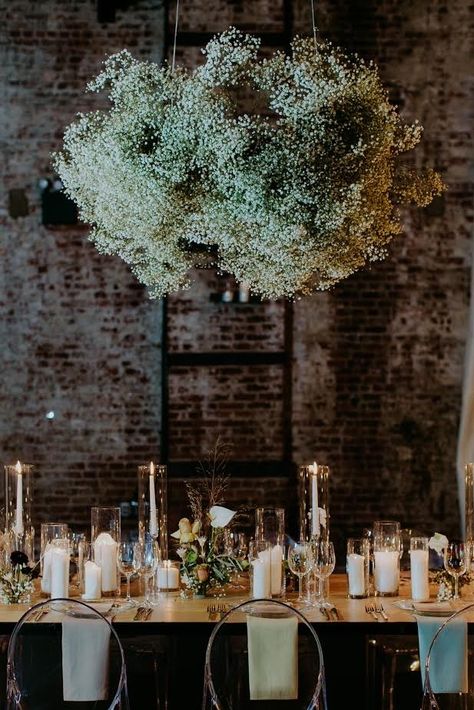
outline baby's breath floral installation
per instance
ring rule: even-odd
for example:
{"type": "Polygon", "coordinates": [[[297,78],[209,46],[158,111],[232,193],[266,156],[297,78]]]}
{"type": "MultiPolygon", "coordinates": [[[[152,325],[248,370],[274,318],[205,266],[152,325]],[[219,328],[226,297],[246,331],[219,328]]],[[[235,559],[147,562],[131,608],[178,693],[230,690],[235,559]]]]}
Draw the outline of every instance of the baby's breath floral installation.
{"type": "Polygon", "coordinates": [[[183,517],[179,522],[178,530],[171,535],[178,543],[177,553],[181,559],[181,578],[186,588],[183,597],[190,593],[195,596],[205,596],[210,593],[215,594],[223,594],[226,586],[236,574],[243,572],[248,568],[248,561],[235,555],[226,548],[224,537],[225,528],[229,525],[236,513],[222,506],[224,493],[229,481],[225,471],[228,448],[218,440],[214,448],[210,451],[206,463],[200,462],[197,473],[203,477],[195,482],[187,482],[186,488],[193,521],[183,517]]]}
{"type": "Polygon", "coordinates": [[[291,297],[330,287],[370,262],[384,257],[389,240],[401,231],[398,207],[408,204],[427,205],[443,188],[440,177],[430,169],[419,173],[402,166],[397,158],[417,145],[423,130],[418,123],[406,126],[390,103],[375,66],[321,42],[316,51],[311,39],[295,39],[290,57],[279,51],[267,59],[258,59],[259,40],[232,28],[211,40],[204,51],[207,62],[191,71],[137,61],[125,50],[106,59],[104,71],[87,87],[93,91],[109,90],[111,108],[82,115],[66,129],[63,149],[54,160],[69,195],[77,202],[83,220],[93,225],[91,238],[100,251],[122,257],[155,298],[189,285],[190,268],[202,265],[204,253],[212,251],[217,266],[265,297],[291,297]],[[254,109],[246,112],[240,98],[242,90],[256,99],[254,109]]]}

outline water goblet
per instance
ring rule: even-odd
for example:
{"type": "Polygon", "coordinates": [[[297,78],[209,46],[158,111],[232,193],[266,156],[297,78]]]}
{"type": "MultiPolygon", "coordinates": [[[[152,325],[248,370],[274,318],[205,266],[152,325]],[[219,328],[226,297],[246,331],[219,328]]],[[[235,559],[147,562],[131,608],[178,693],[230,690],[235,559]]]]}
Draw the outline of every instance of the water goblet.
{"type": "Polygon", "coordinates": [[[154,576],[160,561],[160,555],[159,546],[156,540],[150,540],[134,543],[133,558],[133,569],[144,580],[145,596],[144,602],[146,606],[153,606],[150,596],[150,581],[154,576]]]}
{"type": "Polygon", "coordinates": [[[135,544],[137,543],[129,542],[121,542],[118,547],[118,558],[117,560],[120,573],[126,577],[126,595],[125,602],[128,606],[132,607],[136,606],[136,601],[131,598],[130,589],[130,581],[132,576],[136,571],[134,562],[135,544]]]}
{"type": "Polygon", "coordinates": [[[320,539],[314,542],[313,546],[314,570],[316,576],[320,581],[320,597],[318,601],[319,608],[332,607],[329,601],[325,597],[325,585],[324,583],[334,570],[336,561],[334,547],[333,543],[327,540],[320,539]]]}
{"type": "Polygon", "coordinates": [[[290,570],[294,575],[298,577],[298,591],[297,606],[306,606],[306,601],[303,595],[302,584],[302,579],[311,572],[313,565],[313,560],[311,547],[310,543],[303,541],[298,542],[291,542],[288,548],[287,559],[290,570]]]}
{"type": "Polygon", "coordinates": [[[470,559],[469,546],[468,544],[460,541],[449,542],[444,552],[444,565],[445,569],[454,579],[454,595],[453,599],[459,599],[459,577],[465,573],[469,566],[470,559]]]}

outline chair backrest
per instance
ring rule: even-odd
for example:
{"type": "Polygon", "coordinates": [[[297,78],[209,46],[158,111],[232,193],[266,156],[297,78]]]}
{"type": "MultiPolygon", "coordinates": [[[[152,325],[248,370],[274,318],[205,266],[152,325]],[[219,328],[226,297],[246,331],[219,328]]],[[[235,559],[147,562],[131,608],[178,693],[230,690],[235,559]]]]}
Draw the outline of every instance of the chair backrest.
{"type": "Polygon", "coordinates": [[[422,710],[474,710],[474,681],[472,674],[468,644],[468,623],[474,623],[474,603],[469,605],[455,612],[446,619],[429,617],[422,617],[418,619],[420,635],[420,626],[427,625],[422,633],[428,635],[428,651],[423,659],[423,650],[420,636],[420,662],[424,673],[422,710]]]}
{"type": "Polygon", "coordinates": [[[7,710],[61,710],[72,706],[82,710],[129,710],[126,670],[123,649],[115,629],[98,610],[80,601],[68,599],[55,599],[42,602],[29,609],[16,624],[9,641],[7,667],[7,710]]]}
{"type": "Polygon", "coordinates": [[[282,706],[288,710],[327,710],[323,655],[319,639],[313,628],[301,612],[285,603],[270,599],[244,601],[226,613],[211,634],[206,651],[202,710],[244,710],[282,706]]]}

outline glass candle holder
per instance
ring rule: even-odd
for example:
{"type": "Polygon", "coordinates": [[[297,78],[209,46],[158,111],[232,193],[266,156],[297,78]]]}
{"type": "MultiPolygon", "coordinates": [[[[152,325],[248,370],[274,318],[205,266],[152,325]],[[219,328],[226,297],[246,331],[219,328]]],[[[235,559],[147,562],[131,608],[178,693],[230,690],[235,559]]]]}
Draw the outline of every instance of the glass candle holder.
{"type": "Polygon", "coordinates": [[[400,571],[400,562],[401,542],[400,523],[395,521],[376,521],[373,526],[374,540],[374,573],[375,593],[380,596],[395,596],[398,594],[400,571]]]}
{"type": "Polygon", "coordinates": [[[281,597],[284,593],[284,575],[283,571],[285,536],[285,512],[284,508],[271,508],[261,507],[256,509],[256,523],[255,538],[257,545],[257,557],[263,560],[264,564],[269,565],[270,584],[269,597],[281,597]]]}
{"type": "Polygon", "coordinates": [[[49,553],[50,551],[50,563],[51,575],[50,573],[51,585],[50,596],[52,599],[57,598],[67,598],[69,595],[69,579],[70,557],[70,547],[68,539],[55,539],[50,544],[49,553]]]}
{"type": "Polygon", "coordinates": [[[138,467],[138,500],[139,530],[139,540],[143,543],[147,535],[154,540],[158,541],[162,559],[168,559],[167,490],[167,467],[163,465],[156,465],[152,462],[138,467]]]}
{"type": "Polygon", "coordinates": [[[180,587],[180,562],[178,561],[164,560],[158,564],[155,579],[155,589],[158,594],[173,592],[178,591],[180,587]]]}
{"type": "Polygon", "coordinates": [[[102,594],[108,596],[120,593],[120,582],[117,563],[118,547],[121,537],[121,528],[120,507],[93,507],[91,510],[91,542],[94,548],[94,560],[96,564],[100,566],[102,571],[101,578],[101,584],[102,594]]]}
{"type": "Polygon", "coordinates": [[[34,468],[32,465],[22,463],[19,461],[14,465],[5,465],[5,523],[7,532],[11,532],[21,541],[26,533],[30,532],[31,526],[31,513],[33,472],[34,468]]]}
{"type": "Polygon", "coordinates": [[[79,544],[79,549],[80,571],[79,570],[81,598],[85,601],[99,600],[102,595],[102,568],[96,563],[94,555],[94,545],[82,540],[79,544]]]}
{"type": "Polygon", "coordinates": [[[329,480],[330,470],[328,466],[318,464],[315,462],[311,464],[300,466],[299,471],[299,502],[300,524],[300,540],[308,540],[319,537],[329,540],[329,480]]]}
{"type": "Polygon", "coordinates": [[[249,552],[250,572],[250,596],[257,599],[264,598],[269,598],[272,596],[271,591],[272,575],[271,577],[271,554],[272,546],[270,542],[261,540],[257,540],[251,543],[249,552]]]}
{"type": "Polygon", "coordinates": [[[412,599],[416,601],[423,601],[428,600],[430,596],[429,581],[429,537],[411,537],[410,542],[410,559],[411,581],[411,589],[412,599]]]}
{"type": "Polygon", "coordinates": [[[365,598],[369,596],[369,572],[370,550],[369,541],[365,538],[349,538],[347,541],[347,549],[346,568],[348,580],[348,594],[350,598],[365,598]]]}
{"type": "Polygon", "coordinates": [[[285,508],[280,508],[260,507],[256,509],[256,518],[255,541],[264,541],[275,545],[279,543],[284,539],[285,531],[285,508]]]}
{"type": "Polygon", "coordinates": [[[48,596],[51,594],[51,573],[52,551],[52,542],[58,540],[67,541],[68,537],[68,525],[64,523],[42,523],[40,534],[40,554],[41,594],[48,596]]]}

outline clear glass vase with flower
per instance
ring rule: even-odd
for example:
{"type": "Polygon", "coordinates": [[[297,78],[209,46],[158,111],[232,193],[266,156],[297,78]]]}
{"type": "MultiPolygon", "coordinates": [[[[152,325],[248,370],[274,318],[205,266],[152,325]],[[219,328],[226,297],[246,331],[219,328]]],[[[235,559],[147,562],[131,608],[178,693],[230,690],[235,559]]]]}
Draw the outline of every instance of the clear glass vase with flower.
{"type": "Polygon", "coordinates": [[[204,597],[210,595],[222,595],[226,593],[226,587],[236,575],[247,570],[249,561],[232,550],[225,543],[225,533],[237,513],[223,506],[225,489],[228,483],[228,477],[224,472],[226,460],[226,447],[220,444],[218,440],[213,450],[209,453],[207,465],[200,463],[198,470],[203,479],[186,483],[186,489],[193,522],[188,518],[181,518],[178,525],[178,530],[170,536],[178,542],[177,553],[181,560],[181,580],[184,587],[182,596],[204,597]]]}

